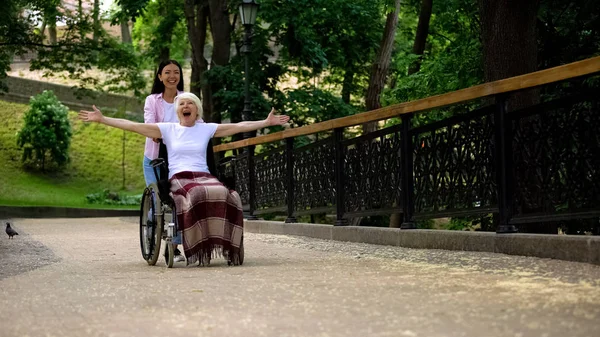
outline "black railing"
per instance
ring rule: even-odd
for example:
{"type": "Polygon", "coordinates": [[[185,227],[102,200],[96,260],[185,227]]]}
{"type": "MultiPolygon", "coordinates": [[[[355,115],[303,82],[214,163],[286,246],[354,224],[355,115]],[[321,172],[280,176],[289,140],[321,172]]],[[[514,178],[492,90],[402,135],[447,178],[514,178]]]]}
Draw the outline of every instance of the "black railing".
{"type": "Polygon", "coordinates": [[[506,105],[509,94],[496,96],[494,103],[469,111],[464,111],[444,120],[412,128],[413,114],[402,114],[400,124],[350,139],[343,128],[334,129],[333,135],[307,146],[295,147],[293,137],[287,138],[274,150],[258,154],[248,152],[221,165],[221,174],[235,180],[237,189],[250,214],[282,213],[287,215],[287,222],[295,222],[298,216],[322,213],[336,214],[336,225],[346,225],[351,218],[402,213],[402,228],[416,228],[415,224],[424,219],[493,215],[495,225],[489,228],[503,234],[517,230],[529,232],[555,232],[558,222],[568,223],[578,220],[567,232],[600,232],[600,113],[597,95],[576,95],[539,104],[522,110],[507,112],[506,105]],[[554,227],[550,231],[539,226],[554,227]]]}

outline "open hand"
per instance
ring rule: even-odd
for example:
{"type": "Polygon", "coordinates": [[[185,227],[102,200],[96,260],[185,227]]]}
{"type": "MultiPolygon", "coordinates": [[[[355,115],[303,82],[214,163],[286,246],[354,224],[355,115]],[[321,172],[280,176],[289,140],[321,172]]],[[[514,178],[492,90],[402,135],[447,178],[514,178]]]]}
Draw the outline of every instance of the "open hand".
{"type": "Polygon", "coordinates": [[[99,122],[101,121],[103,116],[100,110],[94,105],[93,106],[93,111],[89,111],[81,110],[78,114],[79,119],[85,122],[99,122]]]}
{"type": "Polygon", "coordinates": [[[268,116],[266,120],[267,121],[267,125],[270,126],[282,125],[288,122],[290,118],[289,116],[285,115],[277,115],[275,114],[275,110],[273,107],[272,109],[268,116]]]}

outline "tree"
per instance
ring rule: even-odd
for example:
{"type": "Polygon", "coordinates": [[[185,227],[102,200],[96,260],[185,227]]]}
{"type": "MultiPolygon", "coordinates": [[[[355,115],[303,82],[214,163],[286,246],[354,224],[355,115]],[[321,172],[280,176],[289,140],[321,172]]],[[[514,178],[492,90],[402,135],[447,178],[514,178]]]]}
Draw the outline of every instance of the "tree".
{"type": "MultiPolygon", "coordinates": [[[[231,35],[234,27],[230,21],[229,9],[227,0],[208,0],[209,8],[209,21],[213,44],[213,48],[211,58],[211,70],[217,67],[223,67],[228,65],[231,57],[231,35]]],[[[220,110],[214,107],[219,102],[214,102],[214,93],[218,91],[221,86],[220,83],[211,82],[205,83],[206,87],[203,90],[203,106],[205,119],[210,122],[221,123],[221,115],[220,110]]],[[[217,140],[216,145],[221,141],[217,140]]]]}
{"type": "Polygon", "coordinates": [[[57,19],[60,15],[59,16],[58,7],[61,1],[55,0],[48,2],[44,7],[42,12],[44,17],[44,25],[48,27],[48,40],[50,44],[57,44],[57,32],[56,25],[57,19]]]}
{"type": "Polygon", "coordinates": [[[30,103],[30,109],[24,114],[24,123],[23,128],[17,133],[17,145],[23,149],[22,161],[25,163],[32,162],[40,167],[43,172],[46,168],[46,161],[47,157],[59,166],[62,166],[68,162],[69,158],[68,152],[72,133],[70,123],[68,117],[68,110],[66,106],[62,105],[52,91],[44,91],[44,92],[31,98],[30,103]]]}
{"type": "MultiPolygon", "coordinates": [[[[427,38],[429,31],[429,25],[431,17],[432,11],[432,0],[422,0],[419,14],[419,18],[413,48],[413,53],[416,55],[422,56],[424,52],[427,38]]],[[[415,60],[409,69],[408,74],[410,75],[419,71],[421,64],[421,58],[415,60]]]]}
{"type": "MultiPolygon", "coordinates": [[[[417,27],[416,23],[421,15],[421,1],[415,1],[404,6],[403,16],[404,20],[400,22],[397,35],[398,51],[394,54],[390,72],[391,82],[390,88],[381,94],[382,105],[389,105],[414,100],[461,89],[483,83],[483,68],[480,31],[479,9],[476,3],[470,0],[449,0],[436,3],[432,10],[432,16],[430,21],[428,38],[423,55],[414,55],[417,27]],[[416,61],[420,63],[419,72],[410,73],[416,61]]],[[[415,126],[423,123],[445,117],[440,111],[433,111],[426,114],[417,114],[413,120],[415,126]]],[[[388,122],[395,123],[398,121],[393,119],[388,122]]]]}
{"type": "Polygon", "coordinates": [[[191,0],[185,0],[185,5],[184,10],[187,26],[188,36],[191,47],[192,58],[191,67],[192,69],[190,81],[190,91],[194,93],[200,98],[208,94],[202,94],[202,86],[201,82],[204,72],[208,70],[208,62],[204,56],[204,52],[207,36],[208,14],[209,9],[207,3],[203,1],[191,0]]]}
{"type": "Polygon", "coordinates": [[[362,104],[361,100],[364,96],[364,90],[369,73],[369,67],[375,54],[375,46],[379,43],[383,29],[382,11],[384,0],[357,0],[353,1],[333,0],[305,0],[292,2],[277,0],[261,2],[260,16],[269,24],[268,28],[277,45],[281,46],[278,62],[292,71],[299,81],[316,83],[317,77],[323,85],[336,87],[330,92],[337,92],[340,87],[342,100],[347,104],[352,104],[351,96],[355,95],[358,99],[353,100],[358,104],[362,104]]]}
{"type": "MultiPolygon", "coordinates": [[[[400,14],[400,0],[395,0],[394,5],[394,9],[387,16],[382,40],[375,61],[372,66],[369,83],[366,95],[366,107],[367,111],[381,108],[380,96],[383,90],[388,73],[391,60],[399,14],[400,14]]],[[[363,129],[364,133],[373,132],[376,128],[376,122],[371,122],[363,125],[363,129]]]]}
{"type": "MultiPolygon", "coordinates": [[[[538,68],[545,69],[595,56],[600,55],[600,7],[595,0],[542,0],[540,4],[537,26],[538,40],[538,68]]],[[[585,90],[597,90],[600,86],[600,81],[570,81],[569,87],[561,84],[546,86],[541,89],[543,96],[559,97],[564,94],[575,93],[585,90]]]]}
{"type": "MultiPolygon", "coordinates": [[[[140,88],[146,85],[140,70],[139,58],[131,46],[123,46],[101,29],[96,36],[98,40],[88,37],[93,33],[91,24],[86,16],[83,20],[80,15],[67,12],[61,13],[57,16],[51,15],[52,9],[56,10],[56,0],[7,0],[5,8],[7,12],[4,20],[0,20],[0,29],[3,33],[0,37],[0,80],[6,77],[6,72],[9,68],[13,57],[28,52],[32,52],[37,55],[31,62],[30,70],[44,70],[48,74],[66,71],[70,79],[79,81],[81,87],[87,89],[118,91],[132,91],[138,94],[140,88]],[[41,21],[42,14],[47,23],[51,23],[53,18],[66,23],[60,38],[54,43],[46,43],[37,28],[37,24],[41,21]],[[102,76],[94,77],[89,71],[92,67],[104,72],[102,76]]],[[[6,90],[6,86],[0,85],[0,89],[6,90]]]]}
{"type": "Polygon", "coordinates": [[[27,50],[23,44],[41,43],[41,35],[35,33],[33,29],[33,22],[38,17],[31,12],[24,11],[25,7],[33,8],[42,11],[49,5],[50,0],[34,0],[27,2],[16,0],[7,0],[3,2],[3,7],[5,14],[0,22],[0,29],[3,33],[0,36],[0,91],[6,91],[8,86],[2,81],[6,76],[6,72],[10,69],[10,65],[14,56],[24,54],[27,50]]]}
{"type": "Polygon", "coordinates": [[[97,42],[100,33],[101,27],[100,8],[100,4],[99,0],[94,0],[92,18],[93,16],[93,40],[97,42]]]}
{"type": "MultiPolygon", "coordinates": [[[[539,6],[539,0],[478,0],[481,19],[481,32],[483,44],[483,59],[485,80],[488,82],[537,71],[537,47],[536,30],[537,14],[539,6]]],[[[512,94],[507,104],[510,111],[535,104],[539,101],[539,90],[529,90],[512,94]]]]}
{"type": "Polygon", "coordinates": [[[135,22],[136,18],[141,15],[143,11],[149,0],[115,0],[118,6],[118,10],[114,11],[111,15],[111,25],[120,25],[121,30],[122,42],[127,44],[131,44],[132,40],[131,33],[129,27],[129,21],[135,22]]]}
{"type": "Polygon", "coordinates": [[[119,18],[130,13],[135,20],[133,32],[133,38],[143,52],[150,69],[155,69],[157,64],[164,60],[175,59],[182,61],[188,44],[184,18],[184,0],[156,0],[158,1],[119,0],[123,7],[120,13],[117,13],[113,21],[124,20],[119,18]],[[135,6],[143,6],[138,8],[135,6]]]}

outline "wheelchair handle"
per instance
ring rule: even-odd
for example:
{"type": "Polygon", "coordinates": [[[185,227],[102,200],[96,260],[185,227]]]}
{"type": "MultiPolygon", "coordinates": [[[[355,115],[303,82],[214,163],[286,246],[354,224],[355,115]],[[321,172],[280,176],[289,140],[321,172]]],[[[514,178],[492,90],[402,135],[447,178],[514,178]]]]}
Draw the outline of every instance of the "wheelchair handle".
{"type": "Polygon", "coordinates": [[[159,171],[160,167],[166,165],[165,160],[162,158],[156,158],[150,162],[150,166],[153,168],[153,172],[155,176],[157,183],[159,182],[159,171]]]}
{"type": "Polygon", "coordinates": [[[157,159],[153,159],[150,163],[150,166],[154,167],[152,168],[158,167],[164,164],[165,162],[166,161],[162,158],[155,158],[157,159]]]}

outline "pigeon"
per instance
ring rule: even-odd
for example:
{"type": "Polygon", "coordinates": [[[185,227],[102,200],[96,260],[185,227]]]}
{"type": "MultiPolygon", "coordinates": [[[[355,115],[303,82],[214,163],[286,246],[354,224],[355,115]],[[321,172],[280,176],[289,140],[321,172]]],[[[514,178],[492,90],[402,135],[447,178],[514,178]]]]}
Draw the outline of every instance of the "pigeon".
{"type": "Polygon", "coordinates": [[[14,235],[18,235],[18,233],[13,229],[11,227],[9,222],[6,222],[6,230],[5,230],[9,237],[9,239],[12,239],[14,235]]]}

